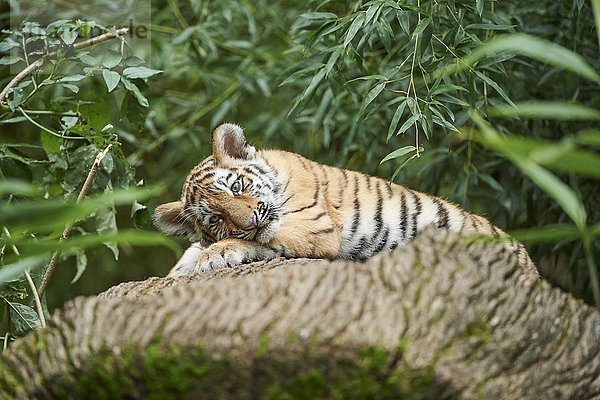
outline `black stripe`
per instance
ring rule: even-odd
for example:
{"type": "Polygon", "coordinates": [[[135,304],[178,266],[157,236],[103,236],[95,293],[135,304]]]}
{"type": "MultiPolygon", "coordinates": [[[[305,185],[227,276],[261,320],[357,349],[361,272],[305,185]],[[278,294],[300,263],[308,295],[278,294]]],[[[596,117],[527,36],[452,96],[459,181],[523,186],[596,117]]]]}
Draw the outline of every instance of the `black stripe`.
{"type": "Polygon", "coordinates": [[[377,194],[378,198],[377,207],[375,218],[376,225],[375,232],[375,233],[379,233],[382,228],[383,224],[382,214],[383,204],[383,199],[380,187],[379,188],[379,184],[377,187],[377,194]]]}
{"type": "Polygon", "coordinates": [[[334,232],[334,228],[332,227],[324,229],[323,229],[313,232],[310,233],[314,234],[323,234],[330,233],[334,232]]]}
{"type": "Polygon", "coordinates": [[[479,221],[478,221],[476,216],[472,214],[469,214],[470,218],[471,224],[477,233],[478,231],[479,233],[479,227],[478,229],[479,223],[478,225],[479,221]]]}
{"type": "Polygon", "coordinates": [[[306,159],[298,154],[294,153],[291,153],[295,155],[296,155],[303,168],[307,170],[308,171],[310,171],[311,168],[308,167],[306,163],[306,159]]]}
{"type": "MultiPolygon", "coordinates": [[[[273,166],[263,159],[263,160],[267,165],[270,170],[265,172],[265,176],[266,176],[273,186],[274,189],[273,189],[275,193],[281,193],[281,190],[282,186],[280,181],[279,181],[277,172],[273,167],[273,166]]],[[[286,183],[286,187],[287,189],[287,185],[286,183]]]]}
{"type": "Polygon", "coordinates": [[[349,255],[348,258],[352,260],[355,260],[358,255],[363,249],[366,241],[366,237],[362,236],[359,240],[357,244],[353,247],[352,251],[349,255]]]}
{"type": "Polygon", "coordinates": [[[445,206],[445,205],[441,199],[433,197],[432,199],[433,201],[437,206],[436,222],[435,225],[437,228],[441,228],[449,226],[448,225],[449,215],[448,211],[445,206]]]}
{"type": "Polygon", "coordinates": [[[255,164],[252,164],[249,166],[257,170],[259,175],[267,175],[268,173],[268,171],[266,171],[261,167],[260,166],[255,164]]]}
{"type": "Polygon", "coordinates": [[[459,232],[461,232],[464,228],[467,216],[466,212],[462,209],[460,209],[460,211],[462,219],[461,228],[460,226],[459,232]]]}
{"type": "Polygon", "coordinates": [[[413,215],[413,225],[410,239],[411,241],[415,238],[417,234],[418,222],[418,218],[421,214],[422,210],[422,205],[419,197],[416,193],[411,191],[412,196],[415,203],[415,212],[411,215],[413,215]]]}
{"type": "Polygon", "coordinates": [[[394,241],[390,246],[389,249],[391,250],[395,249],[398,245],[398,241],[394,241]]]}
{"type": "Polygon", "coordinates": [[[358,183],[358,175],[355,175],[354,183],[355,181],[354,190],[354,211],[353,220],[351,228],[351,232],[350,236],[353,237],[356,232],[359,224],[360,218],[360,205],[358,193],[359,193],[358,188],[359,190],[358,183]]]}
{"type": "Polygon", "coordinates": [[[386,182],[382,180],[378,180],[379,184],[381,185],[383,184],[388,194],[388,199],[390,199],[393,197],[393,193],[391,185],[391,182],[390,184],[386,184],[386,182]]]}
{"type": "Polygon", "coordinates": [[[290,213],[297,213],[316,206],[318,202],[318,201],[320,186],[315,174],[313,173],[314,182],[316,187],[315,192],[313,198],[313,203],[309,205],[302,207],[299,209],[291,211],[290,213]]]}
{"type": "Polygon", "coordinates": [[[213,169],[214,160],[212,159],[206,159],[201,163],[194,168],[189,178],[190,179],[194,179],[201,175],[205,172],[211,169],[213,169]]]}
{"type": "Polygon", "coordinates": [[[379,239],[379,243],[373,253],[374,254],[378,253],[386,246],[389,236],[389,229],[390,228],[386,227],[380,240],[379,239]]]}
{"type": "Polygon", "coordinates": [[[325,215],[327,214],[327,212],[323,212],[319,214],[313,218],[311,219],[314,220],[315,220],[315,221],[319,219],[325,215]]]}
{"type": "Polygon", "coordinates": [[[215,173],[213,172],[209,172],[211,173],[208,173],[194,182],[196,184],[202,183],[202,182],[215,176],[215,173]]]}
{"type": "Polygon", "coordinates": [[[494,225],[490,223],[492,232],[494,233],[492,234],[498,235],[499,233],[498,228],[494,226],[494,225]]]}
{"type": "Polygon", "coordinates": [[[340,207],[341,207],[343,199],[343,192],[344,188],[346,188],[348,184],[347,171],[342,169],[341,172],[342,172],[343,184],[341,185],[340,186],[338,197],[339,197],[339,203],[340,207]]]}
{"type": "Polygon", "coordinates": [[[288,179],[284,187],[284,190],[282,191],[286,192],[288,188],[290,181],[291,183],[291,178],[288,178],[288,179]]]}
{"type": "Polygon", "coordinates": [[[369,191],[372,190],[371,183],[371,177],[367,175],[361,175],[366,179],[367,187],[367,188],[369,191]]]}
{"type": "Polygon", "coordinates": [[[400,233],[402,238],[402,242],[406,243],[406,232],[408,215],[407,214],[407,207],[406,200],[405,191],[401,191],[401,200],[400,221],[400,233]]]}

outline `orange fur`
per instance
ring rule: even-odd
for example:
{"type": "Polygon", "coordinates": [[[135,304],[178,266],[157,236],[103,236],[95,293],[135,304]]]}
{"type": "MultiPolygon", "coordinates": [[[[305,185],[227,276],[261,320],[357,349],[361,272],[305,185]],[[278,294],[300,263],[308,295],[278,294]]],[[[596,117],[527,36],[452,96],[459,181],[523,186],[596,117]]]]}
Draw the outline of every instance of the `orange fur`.
{"type": "MultiPolygon", "coordinates": [[[[505,235],[483,217],[467,213],[452,203],[359,172],[344,170],[320,164],[293,153],[277,150],[257,150],[247,144],[242,129],[235,125],[225,123],[213,131],[213,154],[193,169],[186,180],[180,201],[159,206],[154,213],[155,224],[167,234],[184,234],[205,248],[194,247],[171,271],[172,275],[190,274],[234,265],[243,262],[271,258],[279,256],[294,257],[365,259],[380,251],[392,249],[410,242],[425,225],[433,224],[439,228],[465,233],[477,233],[487,235],[505,235]]],[[[523,246],[515,242],[510,243],[522,265],[535,269],[523,246]]]]}

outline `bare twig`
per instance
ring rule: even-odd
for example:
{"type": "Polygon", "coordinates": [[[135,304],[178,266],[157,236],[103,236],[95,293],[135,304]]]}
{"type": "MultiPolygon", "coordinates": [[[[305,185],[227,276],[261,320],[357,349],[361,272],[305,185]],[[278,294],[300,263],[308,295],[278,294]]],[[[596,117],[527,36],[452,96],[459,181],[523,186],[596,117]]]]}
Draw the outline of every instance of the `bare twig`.
{"type": "Polygon", "coordinates": [[[33,281],[28,271],[25,271],[25,275],[33,294],[35,304],[42,328],[46,328],[46,323],[39,295],[34,282],[33,281]]]}
{"type": "MultiPolygon", "coordinates": [[[[76,201],[77,204],[85,197],[102,161],[112,146],[110,143],[106,149],[98,154],[92,166],[76,201]]],[[[57,264],[61,251],[57,250],[53,254],[47,268],[39,288],[39,295],[42,296],[46,289],[49,280],[57,264]]],[[[71,223],[66,226],[58,242],[61,243],[68,238],[74,225],[71,223]]]]}
{"type": "MultiPolygon", "coordinates": [[[[32,291],[34,298],[35,305],[40,319],[41,325],[44,329],[46,327],[46,323],[41,304],[39,295],[35,285],[28,271],[25,271],[25,275],[28,282],[32,291]]],[[[13,243],[12,248],[13,252],[18,256],[20,256],[20,253],[15,245],[13,243]]],[[[3,227],[5,233],[8,238],[12,237],[9,231],[6,227],[3,227]]]]}
{"type": "MultiPolygon", "coordinates": [[[[57,56],[58,52],[54,51],[43,56],[28,66],[15,76],[0,93],[0,104],[6,104],[6,96],[10,90],[21,82],[25,78],[36,70],[42,67],[46,61],[57,56]]],[[[74,44],[73,48],[78,49],[90,46],[112,38],[119,37],[127,33],[129,29],[127,28],[123,28],[111,31],[84,41],[74,44]]]]}

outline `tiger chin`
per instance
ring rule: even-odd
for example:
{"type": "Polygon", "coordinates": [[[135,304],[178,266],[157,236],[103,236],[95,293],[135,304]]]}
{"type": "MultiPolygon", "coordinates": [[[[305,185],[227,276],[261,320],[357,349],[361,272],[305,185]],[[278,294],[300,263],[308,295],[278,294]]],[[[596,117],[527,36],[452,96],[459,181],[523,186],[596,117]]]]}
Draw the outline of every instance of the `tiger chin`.
{"type": "MultiPolygon", "coordinates": [[[[292,258],[301,257],[335,259],[364,260],[379,252],[393,249],[411,242],[425,226],[433,224],[436,228],[468,234],[506,235],[483,217],[465,212],[455,204],[358,172],[322,165],[296,154],[279,150],[257,150],[247,143],[243,130],[235,124],[222,124],[215,129],[212,136],[213,153],[192,170],[184,182],[181,200],[157,206],[153,216],[154,225],[168,235],[186,235],[192,244],[170,272],[168,276],[184,276],[231,267],[243,263],[281,257],[292,258]]],[[[522,266],[537,271],[522,244],[508,240],[508,244],[522,266]]]]}

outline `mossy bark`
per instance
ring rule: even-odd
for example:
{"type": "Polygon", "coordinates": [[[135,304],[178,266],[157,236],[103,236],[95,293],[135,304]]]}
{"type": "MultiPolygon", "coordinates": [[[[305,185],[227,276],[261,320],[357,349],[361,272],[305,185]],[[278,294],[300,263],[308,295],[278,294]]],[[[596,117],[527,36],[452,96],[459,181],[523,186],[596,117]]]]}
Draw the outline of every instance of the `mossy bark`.
{"type": "Polygon", "coordinates": [[[583,399],[600,397],[600,320],[596,311],[535,277],[515,264],[512,253],[499,244],[472,243],[429,230],[410,245],[360,263],[317,260],[279,260],[245,265],[230,270],[184,279],[157,278],[120,285],[95,298],[78,298],[54,315],[52,326],[16,342],[0,359],[0,398],[341,398],[530,398],[583,399]]]}

